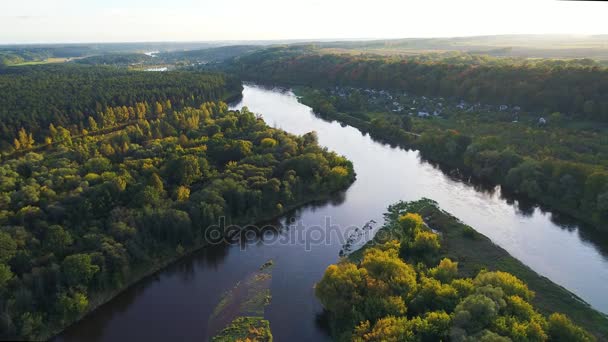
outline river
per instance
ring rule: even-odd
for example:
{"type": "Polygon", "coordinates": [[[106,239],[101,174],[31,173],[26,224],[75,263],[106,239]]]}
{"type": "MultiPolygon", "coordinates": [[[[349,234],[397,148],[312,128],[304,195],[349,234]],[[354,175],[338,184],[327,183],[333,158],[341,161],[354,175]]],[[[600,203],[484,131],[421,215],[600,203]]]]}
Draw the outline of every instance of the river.
{"type": "Polygon", "coordinates": [[[340,231],[362,226],[372,219],[381,224],[383,214],[387,206],[399,200],[414,200],[423,197],[434,199],[439,205],[479,231],[537,272],[572,291],[599,310],[608,313],[608,298],[605,291],[608,280],[608,250],[606,241],[597,244],[597,237],[542,210],[504,197],[498,188],[488,190],[450,177],[434,166],[422,160],[417,151],[408,151],[376,142],[356,129],[318,118],[289,91],[246,85],[241,102],[231,108],[246,106],[255,113],[260,113],[268,124],[298,135],[316,130],[320,144],[353,160],[358,180],[344,193],[325,203],[306,206],[276,221],[277,231],[253,242],[208,248],[183,259],[126,291],[67,330],[58,340],[71,341],[111,341],[128,340],[151,341],[174,340],[204,340],[208,337],[207,322],[222,293],[233,286],[269,259],[273,259],[275,264],[271,288],[272,301],[265,311],[276,341],[320,341],[330,339],[319,316],[323,309],[314,296],[313,285],[321,278],[326,267],[337,260],[342,244],[338,239],[314,244],[281,242],[277,237],[287,236],[302,226],[314,237],[329,222],[340,231]]]}

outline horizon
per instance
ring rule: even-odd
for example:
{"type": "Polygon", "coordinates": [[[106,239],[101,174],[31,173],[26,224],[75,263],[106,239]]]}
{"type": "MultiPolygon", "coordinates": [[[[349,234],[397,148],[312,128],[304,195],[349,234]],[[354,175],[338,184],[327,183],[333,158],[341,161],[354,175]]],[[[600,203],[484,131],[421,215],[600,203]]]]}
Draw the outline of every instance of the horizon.
{"type": "Polygon", "coordinates": [[[75,0],[59,0],[55,1],[31,0],[25,3],[11,3],[0,15],[0,45],[166,42],[274,41],[281,40],[315,41],[324,40],[379,40],[388,39],[464,37],[531,34],[536,35],[606,35],[608,31],[602,24],[608,10],[608,4],[600,2],[537,0],[517,0],[506,3],[496,1],[466,0],[457,3],[441,0],[421,2],[411,1],[379,0],[369,5],[363,0],[338,0],[327,4],[317,0],[306,0],[291,4],[276,0],[268,0],[252,3],[245,0],[228,0],[220,3],[207,1],[177,0],[170,5],[160,0],[114,0],[82,2],[75,0]]]}
{"type": "Polygon", "coordinates": [[[106,41],[76,41],[72,42],[68,41],[40,42],[16,43],[0,43],[0,46],[41,46],[64,45],[116,44],[169,44],[173,43],[180,44],[214,44],[237,45],[248,45],[245,43],[257,43],[261,45],[281,43],[309,43],[322,42],[326,43],[337,42],[356,42],[389,41],[414,40],[453,39],[507,37],[511,37],[572,38],[604,38],[608,39],[608,33],[595,33],[591,34],[569,33],[540,33],[490,34],[470,35],[448,36],[431,36],[427,37],[417,36],[409,36],[389,38],[385,37],[355,38],[357,37],[333,38],[296,38],[274,39],[254,39],[202,40],[160,40],[106,41]]]}

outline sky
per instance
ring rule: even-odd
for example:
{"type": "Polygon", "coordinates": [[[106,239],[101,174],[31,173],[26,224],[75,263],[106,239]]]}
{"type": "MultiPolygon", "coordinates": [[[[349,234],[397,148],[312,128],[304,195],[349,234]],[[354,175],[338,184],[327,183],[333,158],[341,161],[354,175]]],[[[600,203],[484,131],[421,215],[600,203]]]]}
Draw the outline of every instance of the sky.
{"type": "Polygon", "coordinates": [[[33,43],[188,41],[228,40],[318,39],[443,37],[508,34],[608,34],[608,2],[539,0],[351,0],[163,0],[3,0],[0,11],[0,44],[33,43]]]}

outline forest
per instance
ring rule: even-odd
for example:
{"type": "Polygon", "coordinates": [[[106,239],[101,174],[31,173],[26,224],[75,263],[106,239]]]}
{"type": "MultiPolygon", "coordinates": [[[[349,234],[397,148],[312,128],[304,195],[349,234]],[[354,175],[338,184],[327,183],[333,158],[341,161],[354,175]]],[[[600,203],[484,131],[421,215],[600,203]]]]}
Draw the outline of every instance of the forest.
{"type": "MultiPolygon", "coordinates": [[[[493,265],[492,256],[503,253],[486,238],[439,209],[434,201],[424,199],[416,202],[400,202],[389,207],[385,224],[371,241],[336,264],[329,266],[314,291],[329,315],[332,337],[340,341],[594,341],[595,337],[572,321],[567,315],[553,311],[556,304],[536,297],[552,297],[551,292],[564,290],[553,284],[537,294],[520,278],[493,265]],[[471,247],[477,249],[472,255],[471,247]]],[[[535,286],[544,280],[514,260],[514,270],[534,281],[535,286]]],[[[585,322],[595,329],[605,324],[606,318],[599,316],[595,322],[585,322]]],[[[590,313],[573,312],[579,320],[592,320],[590,313]]],[[[581,304],[562,303],[561,309],[572,310],[581,304]]],[[[562,294],[556,301],[568,301],[569,295],[562,294]]]]}
{"type": "Polygon", "coordinates": [[[136,119],[146,111],[158,111],[158,105],[178,109],[188,106],[197,106],[206,101],[226,100],[240,93],[242,88],[239,80],[219,74],[203,72],[169,72],[161,73],[128,71],[110,67],[61,64],[0,68],[0,152],[10,153],[16,150],[25,149],[45,143],[45,139],[51,135],[51,123],[56,129],[60,126],[74,135],[81,134],[83,130],[89,131],[136,119]]]}
{"type": "MultiPolygon", "coordinates": [[[[150,77],[161,82],[195,85],[206,80],[212,82],[190,96],[185,96],[178,88],[160,98],[159,84],[153,83],[146,89],[138,89],[137,84],[149,78],[138,73],[130,84],[127,75],[111,73],[133,88],[124,94],[124,99],[132,100],[135,106],[111,107],[113,96],[119,97],[122,87],[104,78],[106,71],[100,71],[103,83],[113,85],[94,99],[109,101],[96,112],[86,130],[76,137],[56,121],[48,130],[50,142],[38,149],[6,158],[0,168],[0,339],[47,339],[145,275],[159,269],[171,261],[211,242],[212,230],[223,234],[219,219],[225,216],[227,224],[249,224],[273,217],[311,200],[321,199],[350,185],[355,177],[351,162],[319,146],[314,132],[298,137],[270,127],[245,107],[240,111],[230,111],[224,102],[206,102],[197,107],[188,107],[189,102],[224,95],[221,76],[166,74],[150,77]],[[155,101],[151,108],[142,101],[148,93],[155,101]],[[181,106],[169,106],[169,100],[181,106]]],[[[67,100],[49,96],[56,106],[39,99],[41,107],[68,106],[67,100]]],[[[85,111],[93,101],[73,101],[75,107],[85,111]]],[[[55,118],[31,117],[28,131],[44,120],[55,118]]],[[[49,88],[56,76],[42,78],[40,82],[49,88]]],[[[77,73],[76,82],[87,82],[88,76],[77,73]]]]}
{"type": "Polygon", "coordinates": [[[563,60],[553,59],[496,58],[485,55],[452,52],[445,54],[438,53],[409,56],[344,53],[334,53],[305,45],[301,46],[282,46],[269,48],[238,57],[228,62],[225,68],[241,75],[245,79],[275,83],[317,86],[345,85],[380,89],[398,89],[421,95],[453,97],[468,101],[517,106],[548,113],[559,112],[576,117],[608,122],[608,102],[605,95],[608,91],[608,70],[590,59],[563,60]]]}

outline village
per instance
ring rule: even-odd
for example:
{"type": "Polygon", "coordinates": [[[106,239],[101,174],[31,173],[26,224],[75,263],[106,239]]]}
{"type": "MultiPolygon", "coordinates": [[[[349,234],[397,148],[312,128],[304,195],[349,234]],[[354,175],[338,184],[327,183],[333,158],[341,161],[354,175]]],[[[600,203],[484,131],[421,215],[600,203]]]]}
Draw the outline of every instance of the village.
{"type": "Polygon", "coordinates": [[[412,117],[446,119],[455,114],[472,113],[480,115],[487,114],[492,116],[500,121],[518,123],[521,117],[526,116],[528,120],[541,126],[547,124],[548,120],[544,116],[522,111],[521,107],[516,105],[510,106],[506,104],[496,105],[477,103],[470,103],[462,99],[420,96],[401,91],[382,90],[366,88],[344,87],[337,86],[328,89],[329,95],[335,97],[338,102],[347,103],[360,103],[366,105],[368,111],[391,112],[397,114],[408,115],[412,117]]]}

